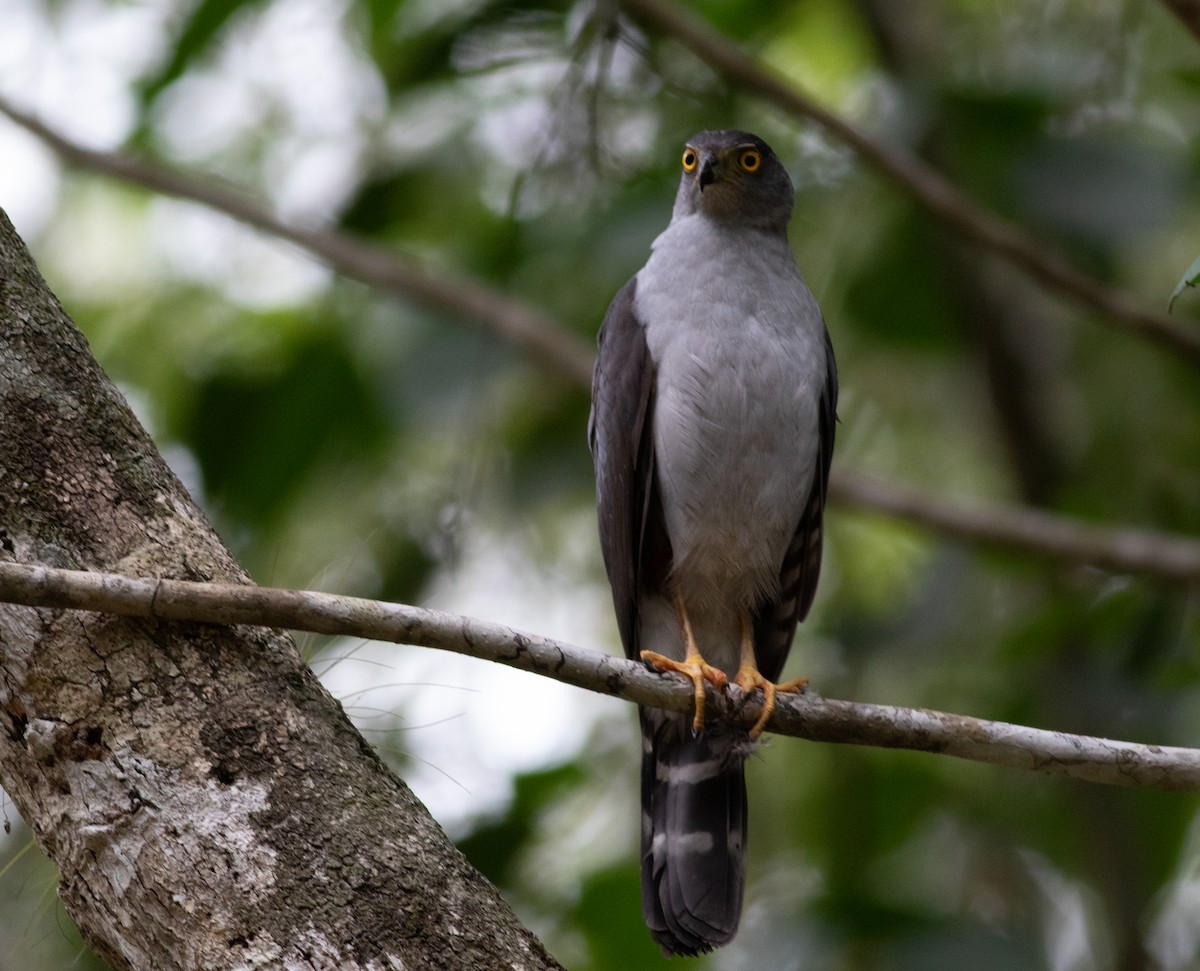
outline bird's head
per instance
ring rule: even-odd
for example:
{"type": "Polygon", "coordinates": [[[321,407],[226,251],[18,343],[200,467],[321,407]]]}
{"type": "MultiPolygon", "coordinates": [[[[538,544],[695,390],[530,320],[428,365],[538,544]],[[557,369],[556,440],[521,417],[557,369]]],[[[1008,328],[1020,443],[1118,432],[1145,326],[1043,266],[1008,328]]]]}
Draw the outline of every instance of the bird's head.
{"type": "Polygon", "coordinates": [[[682,153],[682,176],[674,211],[676,217],[698,213],[722,222],[773,231],[785,231],[793,207],[794,191],[788,174],[771,148],[757,136],[738,130],[701,131],[688,141],[682,153]]]}

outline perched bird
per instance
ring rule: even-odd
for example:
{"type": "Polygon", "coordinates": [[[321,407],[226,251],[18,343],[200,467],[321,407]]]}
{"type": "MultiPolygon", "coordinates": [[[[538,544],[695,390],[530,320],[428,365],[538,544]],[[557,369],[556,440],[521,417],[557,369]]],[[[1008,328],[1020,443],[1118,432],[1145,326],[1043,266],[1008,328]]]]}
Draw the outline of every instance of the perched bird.
{"type": "Polygon", "coordinates": [[[726,944],[736,932],[742,904],[747,806],[743,762],[770,715],[777,690],[797,690],[802,681],[776,686],[795,632],[814,599],[822,552],[822,521],[836,419],[837,377],[833,351],[818,307],[796,266],[785,236],[795,197],[783,165],[763,140],[741,130],[701,131],[687,143],[682,155],[682,176],[669,226],[654,242],[648,263],[616,294],[600,330],[588,435],[596,472],[601,544],[626,654],[690,677],[696,685],[694,717],[645,708],[639,712],[643,739],[641,852],[643,912],[653,937],[668,954],[695,955],[726,944]],[[747,694],[763,690],[762,713],[751,731],[704,718],[705,680],[722,690],[731,679],[747,694]]]}

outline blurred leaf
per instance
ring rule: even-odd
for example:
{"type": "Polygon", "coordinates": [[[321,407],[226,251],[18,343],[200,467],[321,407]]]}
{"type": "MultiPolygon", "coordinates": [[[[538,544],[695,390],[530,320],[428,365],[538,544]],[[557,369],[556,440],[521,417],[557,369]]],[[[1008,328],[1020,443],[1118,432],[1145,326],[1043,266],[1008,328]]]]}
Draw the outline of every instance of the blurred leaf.
{"type": "Polygon", "coordinates": [[[900,347],[917,347],[927,350],[953,350],[961,345],[955,320],[955,309],[945,281],[947,270],[943,254],[944,242],[927,215],[914,206],[905,205],[886,222],[874,251],[854,268],[855,275],[847,288],[847,308],[870,332],[872,340],[900,347]]]}
{"type": "Polygon", "coordinates": [[[199,0],[177,33],[170,57],[157,73],[142,82],[140,92],[143,105],[148,105],[168,86],[183,75],[195,62],[209,51],[227,24],[240,9],[259,9],[268,5],[268,0],[199,0]]]}
{"type": "Polygon", "coordinates": [[[377,546],[381,549],[375,554],[381,575],[377,596],[382,599],[403,603],[416,603],[420,601],[422,592],[439,563],[416,538],[406,535],[397,535],[394,531],[385,535],[377,546]]]}
{"type": "Polygon", "coordinates": [[[997,89],[966,85],[948,87],[942,94],[945,120],[939,131],[949,167],[971,193],[1002,212],[1011,212],[1019,201],[1015,191],[1014,172],[1021,163],[1041,146],[1046,134],[1046,122],[1055,106],[1049,101],[1045,92],[1037,90],[997,89]]]}
{"type": "Polygon", "coordinates": [[[593,482],[588,466],[585,429],[588,409],[588,397],[578,389],[561,387],[543,377],[533,379],[540,388],[538,393],[527,396],[521,407],[514,408],[504,433],[504,443],[514,460],[513,495],[522,503],[537,504],[565,492],[587,489],[593,482]]]}
{"type": "Polygon", "coordinates": [[[666,962],[660,950],[649,936],[642,918],[640,903],[640,876],[635,868],[625,867],[608,869],[591,874],[582,886],[578,902],[572,914],[584,935],[592,961],[589,967],[599,969],[608,968],[632,971],[661,971],[666,962]]]}
{"type": "Polygon", "coordinates": [[[458,840],[458,846],[476,868],[491,880],[501,886],[509,882],[516,861],[535,835],[540,814],[566,789],[576,785],[584,779],[584,772],[572,762],[551,768],[522,774],[514,779],[514,796],[506,812],[500,819],[480,825],[467,837],[458,840]]]}
{"type": "Polygon", "coordinates": [[[369,459],[388,434],[389,424],[377,401],[343,345],[331,336],[313,335],[304,344],[290,349],[273,370],[251,373],[218,373],[205,380],[197,388],[194,407],[182,432],[196,453],[208,492],[229,514],[248,523],[262,524],[277,519],[310,471],[323,462],[357,464],[369,459]]]}

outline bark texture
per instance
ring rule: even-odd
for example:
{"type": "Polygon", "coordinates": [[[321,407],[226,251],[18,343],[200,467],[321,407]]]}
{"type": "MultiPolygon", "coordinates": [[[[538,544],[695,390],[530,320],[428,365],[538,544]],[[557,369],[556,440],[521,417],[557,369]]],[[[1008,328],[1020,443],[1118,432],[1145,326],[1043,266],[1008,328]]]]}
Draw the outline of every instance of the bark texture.
{"type": "MultiPolygon", "coordinates": [[[[400,780],[388,771],[304,664],[286,634],[262,628],[209,625],[0,604],[0,781],[61,873],[60,895],[92,947],[117,969],[217,968],[360,969],[534,969],[559,967],[492,888],[465,860],[400,780]]],[[[165,464],[43,281],[5,215],[0,214],[0,560],[130,575],[242,583],[247,579],[165,464]]]]}

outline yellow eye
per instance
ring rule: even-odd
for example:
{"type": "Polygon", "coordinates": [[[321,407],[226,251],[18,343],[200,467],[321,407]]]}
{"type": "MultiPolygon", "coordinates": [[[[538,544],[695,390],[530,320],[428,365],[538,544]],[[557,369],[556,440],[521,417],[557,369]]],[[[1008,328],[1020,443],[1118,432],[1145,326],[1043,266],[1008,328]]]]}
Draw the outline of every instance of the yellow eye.
{"type": "Polygon", "coordinates": [[[743,170],[751,173],[756,171],[760,168],[762,161],[761,155],[758,151],[750,149],[742,152],[739,157],[739,163],[743,170]]]}
{"type": "Polygon", "coordinates": [[[685,149],[682,158],[682,163],[683,167],[686,172],[691,172],[696,169],[698,162],[698,158],[697,153],[690,147],[685,149]]]}

